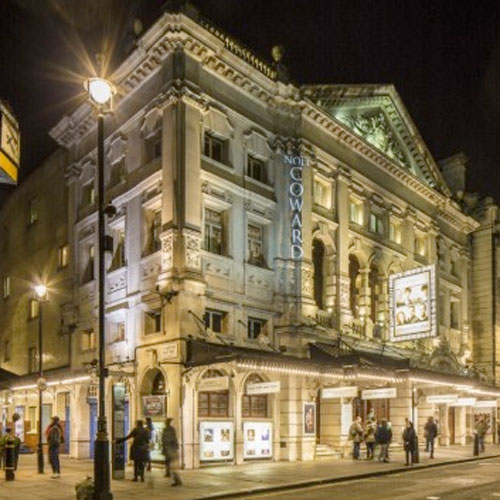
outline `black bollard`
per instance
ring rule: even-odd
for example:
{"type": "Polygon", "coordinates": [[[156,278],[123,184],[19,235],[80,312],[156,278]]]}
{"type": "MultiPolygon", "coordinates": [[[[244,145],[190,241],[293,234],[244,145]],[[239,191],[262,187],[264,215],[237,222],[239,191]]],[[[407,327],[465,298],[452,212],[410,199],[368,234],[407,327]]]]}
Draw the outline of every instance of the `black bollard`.
{"type": "Polygon", "coordinates": [[[475,435],[474,433],[473,450],[473,455],[475,456],[479,456],[479,437],[477,433],[475,435]]]}
{"type": "Polygon", "coordinates": [[[15,468],[15,442],[13,438],[8,438],[5,445],[5,481],[13,481],[15,478],[14,470],[15,468]]]}

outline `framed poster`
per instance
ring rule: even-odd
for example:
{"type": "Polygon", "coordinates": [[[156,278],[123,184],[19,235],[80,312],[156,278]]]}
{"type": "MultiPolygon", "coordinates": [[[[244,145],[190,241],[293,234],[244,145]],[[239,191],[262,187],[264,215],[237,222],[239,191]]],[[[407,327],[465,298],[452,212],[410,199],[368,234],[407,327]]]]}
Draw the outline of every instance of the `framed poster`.
{"type": "Polygon", "coordinates": [[[243,422],[243,441],[244,445],[243,452],[243,458],[247,459],[262,458],[268,458],[272,457],[272,422],[243,422]]]}
{"type": "Polygon", "coordinates": [[[234,455],[234,425],[232,421],[202,421],[200,424],[200,430],[199,434],[200,440],[200,461],[221,461],[232,460],[234,455]]]}
{"type": "Polygon", "coordinates": [[[435,264],[400,273],[392,274],[389,277],[390,317],[390,337],[392,342],[404,341],[437,336],[436,307],[436,281],[435,264]]]}
{"type": "Polygon", "coordinates": [[[304,403],[303,410],[304,434],[307,435],[316,435],[316,403],[312,402],[308,402],[304,403]]]}
{"type": "Polygon", "coordinates": [[[143,413],[144,417],[165,417],[165,395],[157,395],[155,396],[143,396],[143,413]]]}
{"type": "Polygon", "coordinates": [[[150,455],[152,461],[164,461],[164,456],[162,452],[162,438],[163,430],[165,427],[165,423],[163,420],[159,421],[152,420],[153,429],[150,442],[150,455]]]}

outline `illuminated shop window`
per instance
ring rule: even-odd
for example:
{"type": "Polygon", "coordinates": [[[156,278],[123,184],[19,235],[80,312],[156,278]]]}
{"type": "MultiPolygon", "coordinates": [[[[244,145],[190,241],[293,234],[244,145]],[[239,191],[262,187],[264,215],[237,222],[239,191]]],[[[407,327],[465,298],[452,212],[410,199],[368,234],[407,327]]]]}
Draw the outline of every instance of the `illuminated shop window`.
{"type": "Polygon", "coordinates": [[[69,263],[69,245],[67,244],[62,246],[58,249],[58,269],[63,269],[67,267],[69,263]]]}
{"type": "Polygon", "coordinates": [[[264,256],[263,251],[263,244],[264,246],[263,237],[263,228],[254,224],[248,224],[247,232],[248,238],[248,262],[253,265],[262,267],[266,265],[264,256]]]}
{"type": "Polygon", "coordinates": [[[251,178],[260,182],[265,183],[266,181],[266,166],[264,161],[256,158],[248,154],[247,161],[247,176],[251,178]]]}
{"type": "Polygon", "coordinates": [[[224,218],[223,213],[209,208],[205,208],[204,215],[205,220],[204,223],[204,249],[212,253],[222,255],[224,252],[224,218]]]}
{"type": "Polygon", "coordinates": [[[204,322],[206,327],[216,333],[223,333],[223,327],[224,313],[220,311],[210,309],[205,311],[204,318],[204,322]]]}
{"type": "Polygon", "coordinates": [[[256,340],[264,328],[266,323],[264,320],[253,318],[248,318],[247,325],[247,338],[251,340],[256,340]]]}
{"type": "Polygon", "coordinates": [[[370,231],[382,235],[384,232],[384,226],[383,217],[379,214],[371,212],[370,217],[370,231]]]}
{"type": "Polygon", "coordinates": [[[160,308],[159,308],[144,312],[144,334],[147,335],[157,333],[162,331],[161,319],[162,317],[160,308]]]}
{"type": "Polygon", "coordinates": [[[357,199],[351,198],[350,201],[350,221],[357,224],[362,225],[363,225],[363,203],[357,199]]]}
{"type": "Polygon", "coordinates": [[[3,298],[6,299],[10,296],[11,291],[10,280],[10,276],[8,275],[3,277],[3,298]]]}
{"type": "Polygon", "coordinates": [[[204,155],[220,163],[224,163],[225,159],[225,141],[208,133],[205,133],[204,140],[204,155]]]}

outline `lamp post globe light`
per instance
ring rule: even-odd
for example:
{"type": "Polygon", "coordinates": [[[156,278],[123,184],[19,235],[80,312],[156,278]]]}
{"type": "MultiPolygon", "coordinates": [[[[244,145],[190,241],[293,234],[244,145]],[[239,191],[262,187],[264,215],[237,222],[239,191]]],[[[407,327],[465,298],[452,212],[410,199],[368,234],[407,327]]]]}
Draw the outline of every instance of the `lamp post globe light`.
{"type": "Polygon", "coordinates": [[[43,325],[43,311],[42,306],[43,302],[47,301],[47,297],[48,291],[46,286],[42,284],[38,284],[33,286],[36,298],[38,302],[38,372],[39,378],[37,382],[37,386],[39,395],[39,407],[38,430],[37,459],[37,472],[41,474],[44,473],[44,467],[42,423],[43,396],[43,392],[46,388],[46,384],[43,375],[43,333],[42,329],[43,325]]]}
{"type": "Polygon", "coordinates": [[[112,500],[112,495],[110,489],[110,471],[109,442],[105,410],[105,379],[107,375],[105,364],[105,266],[104,253],[105,249],[104,192],[104,116],[112,111],[113,96],[116,92],[115,87],[109,82],[102,78],[91,78],[85,82],[84,86],[88,93],[89,100],[97,114],[97,182],[98,246],[98,322],[99,326],[98,333],[98,376],[99,380],[97,433],[95,443],[94,468],[95,500],[112,500]]]}

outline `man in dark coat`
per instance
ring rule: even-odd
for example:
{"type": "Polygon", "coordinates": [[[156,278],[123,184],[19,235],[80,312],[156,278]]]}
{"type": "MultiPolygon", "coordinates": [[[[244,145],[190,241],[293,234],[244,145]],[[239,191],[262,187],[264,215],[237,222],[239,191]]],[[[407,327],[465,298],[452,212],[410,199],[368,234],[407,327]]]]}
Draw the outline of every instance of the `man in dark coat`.
{"type": "Polygon", "coordinates": [[[426,441],[426,451],[430,451],[430,458],[434,458],[434,443],[436,438],[438,434],[438,428],[432,416],[430,416],[424,428],[425,435],[426,441]]]}
{"type": "Polygon", "coordinates": [[[413,459],[416,448],[416,435],[412,421],[408,421],[405,429],[403,433],[403,440],[405,453],[406,457],[406,461],[405,466],[413,466],[413,459]]]}
{"type": "Polygon", "coordinates": [[[171,463],[177,459],[179,447],[175,429],[171,424],[172,420],[171,418],[167,418],[165,427],[162,434],[162,451],[165,457],[165,467],[166,465],[165,477],[173,476],[173,481],[172,486],[176,486],[183,485],[179,475],[175,470],[171,470],[171,463]]]}
{"type": "Polygon", "coordinates": [[[381,425],[377,428],[376,435],[376,443],[379,445],[380,449],[378,460],[381,461],[383,460],[385,463],[389,462],[388,456],[388,452],[389,446],[392,440],[392,431],[389,426],[387,419],[383,418],[381,421],[381,425]]]}
{"type": "Polygon", "coordinates": [[[142,482],[144,482],[144,470],[149,448],[149,442],[150,434],[144,427],[143,420],[137,420],[135,428],[125,437],[117,439],[115,443],[121,443],[129,439],[133,439],[132,445],[130,449],[130,457],[134,464],[134,477],[133,481],[137,482],[139,477],[142,482]]]}
{"type": "Polygon", "coordinates": [[[60,478],[60,462],[59,457],[60,449],[60,445],[64,443],[64,432],[60,424],[60,420],[58,416],[53,416],[51,422],[51,423],[47,429],[46,434],[48,446],[49,461],[52,467],[53,474],[51,478],[60,478]]]}

